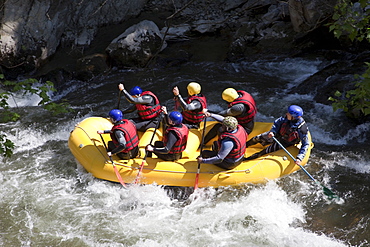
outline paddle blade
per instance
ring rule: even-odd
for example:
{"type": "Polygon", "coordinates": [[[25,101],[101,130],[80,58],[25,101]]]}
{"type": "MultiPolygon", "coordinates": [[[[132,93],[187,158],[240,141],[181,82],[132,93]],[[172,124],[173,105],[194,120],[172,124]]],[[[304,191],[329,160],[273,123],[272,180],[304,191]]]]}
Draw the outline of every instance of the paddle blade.
{"type": "Polygon", "coordinates": [[[324,186],[321,187],[323,187],[323,191],[324,193],[330,200],[339,198],[335,193],[328,188],[324,186]]]}
{"type": "Polygon", "coordinates": [[[197,190],[198,189],[199,179],[199,173],[197,173],[196,176],[195,181],[194,190],[197,190]]]}
{"type": "MultiPolygon", "coordinates": [[[[205,132],[206,126],[207,117],[205,115],[204,120],[204,122],[202,134],[200,149],[200,155],[201,157],[202,153],[204,145],[205,132]]],[[[197,190],[198,188],[199,179],[200,169],[200,163],[198,160],[198,165],[197,172],[195,180],[194,190],[197,190]]]]}
{"type": "Polygon", "coordinates": [[[122,178],[118,170],[114,164],[113,165],[113,166],[116,176],[123,187],[127,188],[127,187],[122,178]]]}
{"type": "Polygon", "coordinates": [[[142,164],[140,166],[139,170],[135,179],[134,184],[137,184],[139,181],[143,168],[145,163],[145,158],[142,162],[142,164]]]}

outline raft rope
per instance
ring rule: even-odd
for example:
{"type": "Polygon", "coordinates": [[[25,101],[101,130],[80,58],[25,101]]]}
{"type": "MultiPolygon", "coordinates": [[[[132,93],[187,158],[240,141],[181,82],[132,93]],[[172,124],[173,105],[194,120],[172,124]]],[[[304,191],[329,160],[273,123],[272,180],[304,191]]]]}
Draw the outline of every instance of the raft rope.
{"type": "MultiPolygon", "coordinates": [[[[252,168],[258,165],[264,160],[270,156],[270,155],[266,157],[265,157],[260,161],[255,164],[251,167],[247,169],[243,170],[233,171],[218,171],[200,172],[203,174],[207,174],[226,173],[228,174],[233,173],[244,173],[248,174],[250,173],[252,168]]],[[[104,154],[95,143],[95,142],[83,128],[79,126],[76,126],[76,128],[78,128],[82,130],[87,136],[93,144],[97,149],[102,156],[106,161],[106,162],[110,164],[105,156],[105,152],[104,154]]],[[[196,172],[180,171],[164,170],[154,169],[144,168],[142,169],[149,170],[158,172],[175,173],[185,174],[188,173],[198,173],[195,171],[196,172]]],[[[129,165],[124,164],[120,162],[115,161],[115,165],[122,166],[128,168],[134,169],[138,169],[141,167],[133,167],[129,165]]]]}
{"type": "Polygon", "coordinates": [[[247,172],[245,173],[250,173],[252,169],[253,168],[258,165],[267,158],[271,156],[272,155],[269,155],[265,157],[251,167],[243,171],[247,172]]]}
{"type": "MultiPolygon", "coordinates": [[[[75,126],[78,128],[82,130],[87,136],[93,144],[97,149],[102,156],[107,162],[109,160],[106,158],[104,153],[102,153],[102,152],[95,143],[95,141],[93,141],[93,140],[89,135],[82,127],[78,126],[75,126]]],[[[99,142],[101,142],[100,140],[99,142]]]]}

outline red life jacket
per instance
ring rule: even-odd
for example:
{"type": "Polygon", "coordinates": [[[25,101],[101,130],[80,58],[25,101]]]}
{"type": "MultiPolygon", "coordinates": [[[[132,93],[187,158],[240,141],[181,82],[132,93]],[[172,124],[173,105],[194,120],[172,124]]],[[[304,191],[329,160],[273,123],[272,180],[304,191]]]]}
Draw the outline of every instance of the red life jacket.
{"type": "Polygon", "coordinates": [[[281,138],[289,143],[294,144],[299,143],[300,140],[298,132],[298,129],[303,126],[304,123],[305,125],[305,121],[302,121],[298,126],[294,124],[291,127],[288,121],[283,123],[282,124],[280,128],[279,133],[281,136],[281,138]]]}
{"type": "Polygon", "coordinates": [[[114,133],[115,130],[120,130],[124,132],[126,140],[126,149],[121,152],[126,153],[131,150],[138,146],[139,141],[135,125],[130,121],[126,119],[125,119],[116,124],[112,127],[110,135],[113,142],[116,146],[119,145],[118,141],[115,136],[114,133]]]}
{"type": "Polygon", "coordinates": [[[225,158],[228,158],[237,159],[244,155],[244,154],[246,150],[246,143],[248,136],[248,135],[244,128],[240,125],[237,126],[237,130],[235,133],[227,132],[223,132],[220,136],[218,142],[219,149],[221,146],[221,140],[225,138],[229,138],[233,140],[234,144],[234,147],[230,152],[225,158]]]}
{"type": "MultiPolygon", "coordinates": [[[[183,111],[182,114],[185,120],[192,123],[201,123],[205,116],[202,112],[203,111],[190,111],[186,110],[188,111],[183,111]]],[[[186,101],[187,104],[191,103],[193,100],[197,100],[201,103],[202,109],[203,109],[207,108],[207,104],[206,99],[202,94],[201,96],[193,95],[194,96],[189,96],[186,101]]]]}
{"type": "Polygon", "coordinates": [[[234,105],[236,104],[240,104],[241,103],[246,105],[249,107],[249,111],[238,116],[235,116],[238,121],[239,124],[244,124],[249,122],[253,120],[253,119],[257,113],[257,110],[255,102],[252,96],[248,93],[244,91],[240,90],[236,91],[242,95],[242,96],[234,100],[233,102],[229,103],[229,108],[234,105]]]}
{"type": "Polygon", "coordinates": [[[135,105],[138,111],[140,118],[145,120],[157,117],[160,113],[160,109],[161,109],[160,103],[158,99],[152,92],[148,91],[144,91],[141,95],[149,95],[153,97],[155,101],[154,104],[155,104],[154,106],[150,106],[146,104],[137,104],[135,105]]]}
{"type": "Polygon", "coordinates": [[[166,145],[167,142],[168,134],[169,131],[174,131],[178,138],[178,139],[174,144],[172,148],[169,152],[169,154],[181,153],[181,152],[185,150],[188,137],[189,130],[187,126],[183,124],[181,124],[181,127],[170,126],[166,129],[166,133],[164,137],[163,141],[166,145]]]}

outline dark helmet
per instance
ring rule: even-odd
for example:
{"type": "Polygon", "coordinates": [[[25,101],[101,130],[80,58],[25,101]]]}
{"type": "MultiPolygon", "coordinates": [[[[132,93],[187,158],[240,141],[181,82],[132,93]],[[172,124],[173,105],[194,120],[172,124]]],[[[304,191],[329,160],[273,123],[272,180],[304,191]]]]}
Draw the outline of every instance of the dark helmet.
{"type": "Polygon", "coordinates": [[[238,124],[238,122],[236,118],[231,116],[228,116],[224,118],[223,123],[224,124],[228,131],[235,130],[237,128],[238,124]]]}
{"type": "Polygon", "coordinates": [[[288,112],[291,116],[292,115],[293,118],[296,119],[301,116],[303,116],[303,110],[300,106],[294,105],[292,105],[288,107],[288,112]]]}
{"type": "Polygon", "coordinates": [[[138,95],[142,94],[142,89],[138,86],[133,87],[130,91],[130,95],[138,95]]]}
{"type": "Polygon", "coordinates": [[[123,119],[123,115],[122,111],[117,109],[114,109],[109,112],[109,116],[112,122],[115,123],[122,120],[123,119]]]}
{"type": "Polygon", "coordinates": [[[182,115],[181,113],[177,111],[174,111],[170,113],[169,116],[169,117],[174,124],[176,125],[182,123],[183,119],[182,115]]]}

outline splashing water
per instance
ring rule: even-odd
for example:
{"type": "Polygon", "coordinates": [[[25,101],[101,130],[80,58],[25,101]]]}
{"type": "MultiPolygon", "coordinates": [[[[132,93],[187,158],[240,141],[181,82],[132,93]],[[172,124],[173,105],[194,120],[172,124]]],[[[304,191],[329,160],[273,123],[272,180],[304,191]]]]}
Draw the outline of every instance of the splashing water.
{"type": "MultiPolygon", "coordinates": [[[[14,157],[8,159],[2,158],[0,177],[1,188],[0,246],[207,246],[336,246],[366,246],[370,230],[368,219],[369,206],[367,199],[369,178],[367,137],[369,130],[367,124],[355,126],[345,122],[342,114],[332,112],[331,107],[313,102],[312,95],[286,94],[286,89],[297,85],[309,75],[318,71],[320,66],[330,61],[309,61],[301,59],[288,59],[279,61],[258,61],[251,63],[222,64],[218,63],[189,64],[181,68],[152,71],[118,70],[87,84],[70,83],[75,87],[68,88],[53,97],[57,100],[63,97],[69,99],[75,112],[61,117],[54,117],[34,106],[35,99],[22,98],[19,107],[26,107],[24,118],[20,122],[1,125],[16,146],[14,157]],[[285,178],[259,185],[243,185],[233,188],[201,188],[195,197],[191,188],[162,187],[154,185],[144,186],[131,186],[124,190],[121,185],[94,178],[78,165],[67,147],[67,139],[75,124],[88,116],[105,116],[109,110],[117,105],[117,86],[123,78],[128,89],[137,84],[157,93],[161,101],[169,107],[173,105],[171,88],[177,84],[185,97],[187,82],[198,81],[202,86],[204,94],[209,98],[209,108],[217,111],[225,108],[226,104],[221,99],[221,91],[229,86],[246,90],[253,94],[259,107],[258,120],[271,122],[282,114],[291,102],[305,106],[305,118],[311,131],[315,145],[307,169],[318,181],[336,192],[346,201],[342,204],[327,201],[321,190],[301,170],[285,178]],[[273,77],[279,77],[284,85],[265,84],[273,77]],[[280,74],[283,69],[289,73],[280,74]]],[[[121,99],[121,108],[129,107],[127,101],[121,99]]]]}

